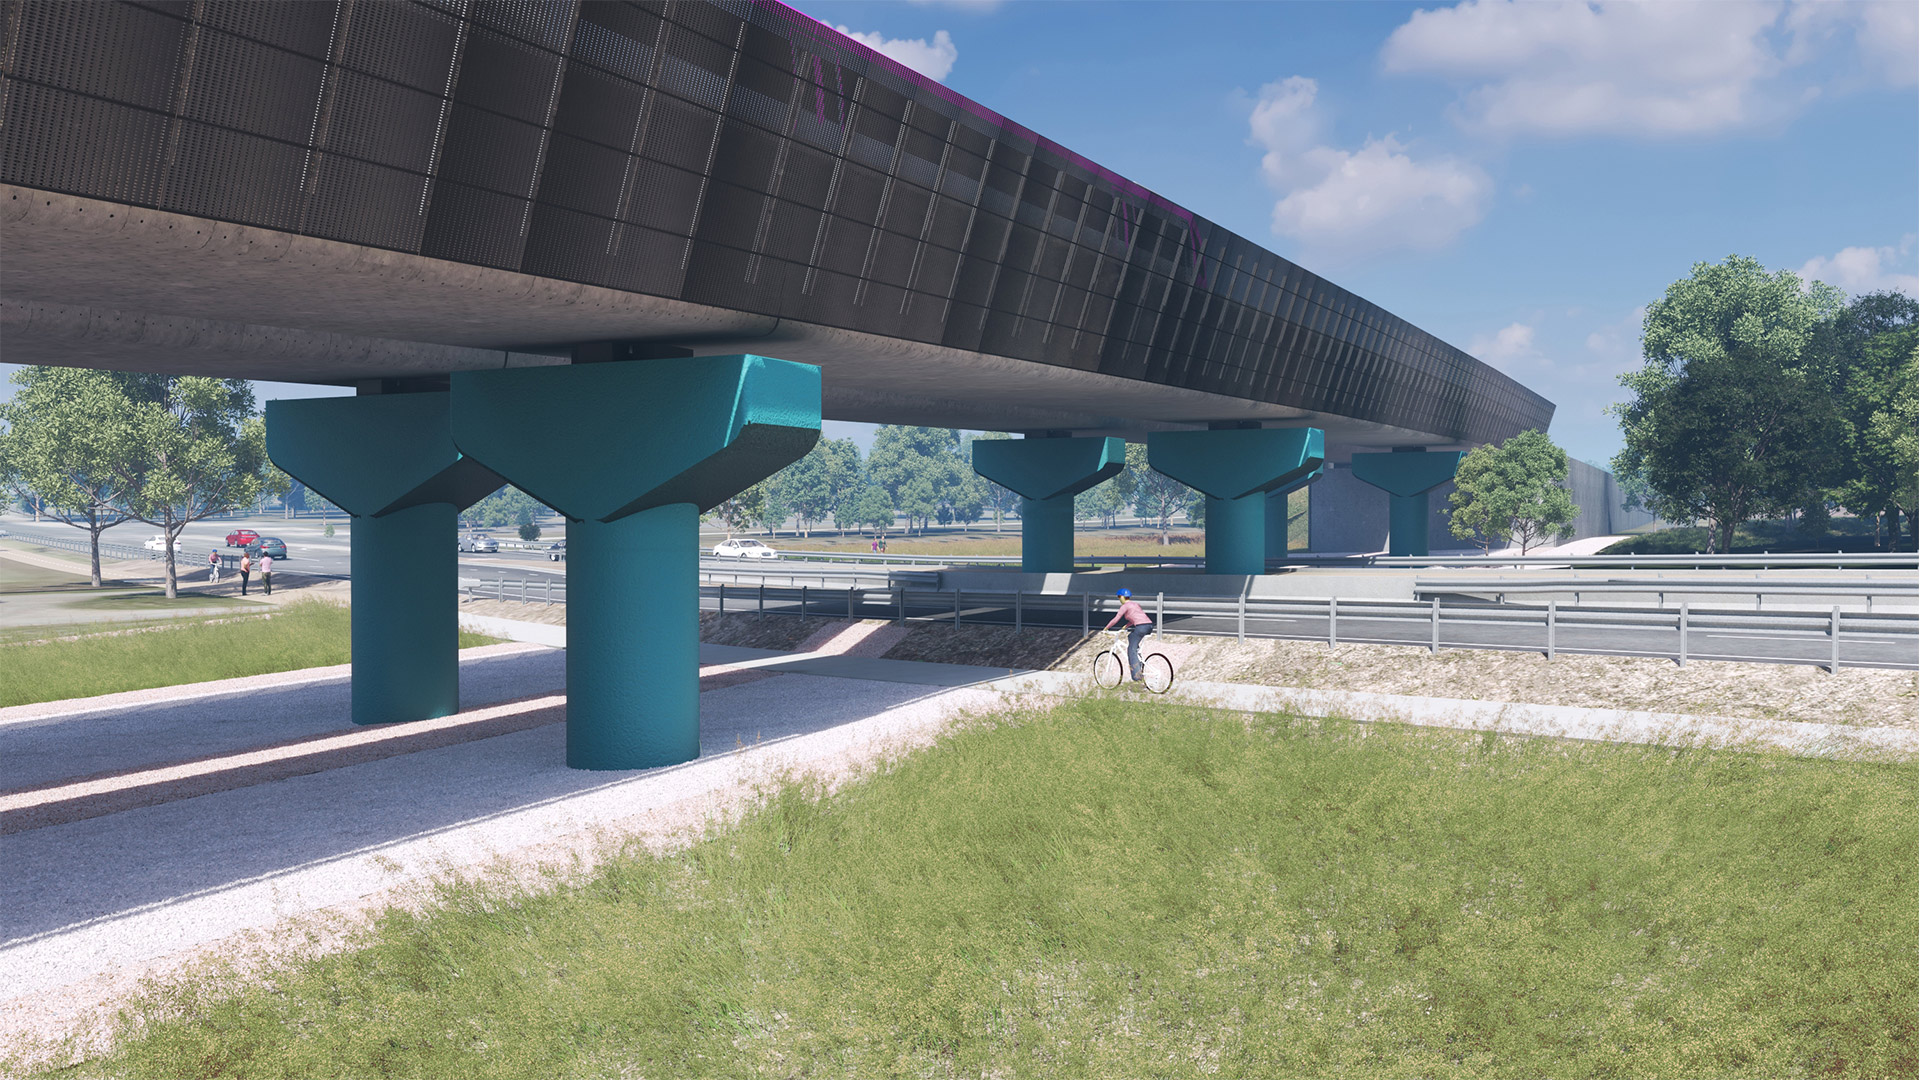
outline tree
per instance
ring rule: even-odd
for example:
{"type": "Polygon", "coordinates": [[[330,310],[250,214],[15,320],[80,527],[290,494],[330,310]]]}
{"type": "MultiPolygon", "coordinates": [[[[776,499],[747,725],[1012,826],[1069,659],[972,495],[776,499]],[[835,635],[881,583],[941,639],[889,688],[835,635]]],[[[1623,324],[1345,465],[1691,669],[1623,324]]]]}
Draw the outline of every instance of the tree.
{"type": "Polygon", "coordinates": [[[1895,518],[1887,542],[1898,536],[1898,492],[1910,482],[1917,466],[1911,454],[1901,455],[1896,444],[1876,435],[1876,418],[1887,414],[1901,393],[1911,390],[1911,368],[1916,346],[1916,322],[1920,307],[1913,298],[1892,291],[1862,295],[1821,326],[1809,351],[1831,389],[1843,433],[1836,481],[1831,490],[1818,491],[1814,504],[1822,513],[1829,498],[1857,517],[1874,519],[1876,539],[1880,539],[1882,518],[1895,518]]]}
{"type": "Polygon", "coordinates": [[[714,508],[713,513],[724,525],[729,535],[759,521],[766,510],[767,480],[762,480],[737,493],[714,508]]]}
{"type": "Polygon", "coordinates": [[[528,507],[522,507],[518,513],[517,522],[517,534],[522,541],[530,542],[538,539],[541,534],[541,528],[534,520],[532,509],[528,507]]]}
{"type": "Polygon", "coordinates": [[[1768,274],[1756,259],[1734,256],[1719,264],[1696,263],[1690,276],[1675,283],[1648,310],[1643,324],[1643,369],[1620,377],[1635,399],[1609,408],[1621,422],[1626,446],[1612,461],[1617,474],[1644,477],[1648,508],[1668,520],[1709,519],[1709,550],[1730,548],[1735,526],[1755,516],[1775,516],[1806,503],[1809,491],[1826,486],[1831,474],[1840,423],[1820,373],[1805,354],[1818,324],[1840,310],[1840,294],[1820,282],[1807,289],[1791,271],[1768,274]]]}
{"type": "Polygon", "coordinates": [[[867,483],[850,493],[842,503],[835,508],[835,518],[837,523],[858,528],[869,528],[883,531],[893,525],[895,520],[895,511],[891,500],[884,489],[875,484],[867,483]]]}
{"type": "Polygon", "coordinates": [[[924,527],[943,503],[951,504],[950,492],[971,469],[961,461],[959,433],[952,429],[889,425],[878,428],[867,461],[867,479],[887,492],[895,508],[908,516],[909,531],[916,520],[924,527]]]}
{"type": "Polygon", "coordinates": [[[1449,528],[1456,538],[1478,537],[1484,549],[1517,541],[1524,556],[1530,548],[1551,536],[1568,537],[1578,512],[1567,487],[1569,466],[1565,452],[1538,430],[1529,430],[1513,436],[1497,447],[1488,444],[1475,448],[1462,461],[1455,477],[1455,490],[1448,498],[1453,509],[1449,528]]]}
{"type": "Polygon", "coordinates": [[[822,438],[808,453],[776,475],[773,484],[778,493],[780,503],[789,509],[800,531],[809,537],[813,527],[831,515],[859,482],[860,451],[852,439],[827,440],[822,438]]]}
{"type": "Polygon", "coordinates": [[[1899,480],[1889,496],[1890,505],[1906,514],[1909,533],[1915,533],[1920,506],[1915,490],[1920,483],[1920,389],[1920,354],[1912,346],[1913,337],[1909,334],[1906,360],[1895,393],[1885,408],[1875,413],[1868,426],[1867,443],[1881,459],[1900,463],[1899,480]]]}
{"type": "MultiPolygon", "coordinates": [[[[517,526],[523,521],[531,521],[547,508],[518,488],[508,485],[497,490],[467,509],[461,516],[468,526],[478,528],[517,526]]],[[[318,499],[318,493],[308,492],[308,499],[318,499]]]]}
{"type": "Polygon", "coordinates": [[[13,495],[60,522],[88,533],[92,586],[102,585],[99,546],[102,531],[131,519],[122,499],[124,480],[117,466],[132,452],[126,422],[133,406],[112,373],[70,368],[30,366],[16,371],[11,379],[19,388],[11,402],[0,404],[0,474],[13,495]]]}
{"type": "Polygon", "coordinates": [[[1127,448],[1127,462],[1136,479],[1133,497],[1133,507],[1138,515],[1157,524],[1162,545],[1170,544],[1170,525],[1173,515],[1187,511],[1194,491],[1176,480],[1152,469],[1148,463],[1146,446],[1130,443],[1127,448]]]}
{"type": "Polygon", "coordinates": [[[132,402],[126,421],[129,453],[114,467],[119,479],[119,509],[161,530],[164,537],[165,596],[177,598],[177,577],[174,544],[185,525],[248,504],[261,488],[268,465],[263,418],[255,414],[252,386],[245,380],[176,376],[119,376],[132,402]]]}

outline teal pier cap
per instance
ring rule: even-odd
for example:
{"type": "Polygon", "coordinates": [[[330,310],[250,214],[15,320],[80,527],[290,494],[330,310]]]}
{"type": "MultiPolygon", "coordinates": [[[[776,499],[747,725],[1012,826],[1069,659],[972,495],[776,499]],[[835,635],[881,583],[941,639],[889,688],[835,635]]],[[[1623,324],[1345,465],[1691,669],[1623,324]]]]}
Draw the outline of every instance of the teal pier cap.
{"type": "Polygon", "coordinates": [[[1324,432],[1317,428],[1200,430],[1149,433],[1148,440],[1149,462],[1153,468],[1213,498],[1232,500],[1270,492],[1295,481],[1304,481],[1322,467],[1325,459],[1324,432]]]}
{"type": "Polygon", "coordinates": [[[416,393],[268,401],[265,408],[268,455],[277,466],[354,517],[376,517],[429,503],[447,503],[461,510],[503,486],[507,481],[459,452],[450,434],[450,395],[445,392],[416,393]]]}
{"type": "Polygon", "coordinates": [[[972,444],[972,466],[976,473],[1028,499],[1044,500],[1077,495],[1119,474],[1125,467],[1125,441],[1117,437],[1093,438],[1028,438],[1017,440],[975,440],[972,444]]]}
{"type": "Polygon", "coordinates": [[[443,391],[267,402],[266,439],[269,455],[279,467],[350,514],[352,718],[359,725],[437,718],[458,712],[458,591],[455,540],[457,512],[502,486],[503,478],[459,452],[450,435],[450,394],[443,391]]]}
{"type": "MultiPolygon", "coordinates": [[[[1154,469],[1207,495],[1206,521],[1207,573],[1254,575],[1265,573],[1268,554],[1268,496],[1276,491],[1307,482],[1325,466],[1325,433],[1319,428],[1247,428],[1149,433],[1148,440],[1149,463],[1154,469]]],[[[1284,550],[1284,529],[1280,542],[1284,550]]]]}
{"type": "Polygon", "coordinates": [[[568,643],[566,760],[573,768],[607,770],[642,769],[686,762],[699,754],[698,649],[698,516],[803,456],[820,438],[821,377],[818,367],[750,355],[623,360],[556,367],[465,372],[452,375],[453,438],[458,447],[570,519],[568,643]]]}
{"type": "Polygon", "coordinates": [[[974,472],[1022,496],[1022,571],[1029,573],[1071,573],[1074,563],[1074,497],[1125,470],[1125,441],[1117,437],[1063,438],[976,440],[971,445],[974,472]]]}
{"type": "Polygon", "coordinates": [[[1393,556],[1429,556],[1430,492],[1453,478],[1464,455],[1461,451],[1430,452],[1421,447],[1386,453],[1358,453],[1353,456],[1352,467],[1354,477],[1389,494],[1389,524],[1388,553],[1393,556]]]}
{"type": "Polygon", "coordinates": [[[750,355],[622,361],[555,367],[463,372],[452,374],[454,442],[535,498],[572,520],[609,522],[656,507],[685,502],[704,512],[805,455],[819,439],[821,379],[818,367],[750,355]]]}
{"type": "Polygon", "coordinates": [[[1397,497],[1411,497],[1426,493],[1452,479],[1465,453],[1460,451],[1432,452],[1422,449],[1387,453],[1355,453],[1352,459],[1352,470],[1355,478],[1397,497]]]}

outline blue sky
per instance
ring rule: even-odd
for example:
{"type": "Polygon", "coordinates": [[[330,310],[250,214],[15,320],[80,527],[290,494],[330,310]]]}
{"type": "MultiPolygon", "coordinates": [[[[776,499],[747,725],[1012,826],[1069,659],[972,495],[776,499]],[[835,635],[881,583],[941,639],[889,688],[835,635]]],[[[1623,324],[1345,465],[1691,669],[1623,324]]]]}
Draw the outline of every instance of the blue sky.
{"type": "MultiPolygon", "coordinates": [[[[1920,138],[1914,3],[1532,3],[1478,0],[1449,7],[1353,2],[863,2],[802,0],[804,13],[846,30],[1003,114],[1318,272],[1510,373],[1558,404],[1551,434],[1576,457],[1602,461],[1618,449],[1617,426],[1600,411],[1622,395],[1615,376],[1638,366],[1639,312],[1695,263],[1743,253],[1857,293],[1887,287],[1916,292],[1920,138]]],[[[263,383],[262,399],[313,391],[263,383]]]]}
{"type": "Polygon", "coordinates": [[[1514,375],[1558,404],[1551,434],[1576,457],[1604,460],[1619,448],[1617,426],[1600,410],[1621,395],[1615,376],[1637,367],[1640,310],[1695,264],[1737,253],[1826,280],[1849,292],[1916,287],[1920,147],[1914,4],[1613,4],[1473,2],[1448,7],[1379,3],[872,3],[808,0],[801,11],[854,33],[978,101],[1363,295],[1514,375]]]}

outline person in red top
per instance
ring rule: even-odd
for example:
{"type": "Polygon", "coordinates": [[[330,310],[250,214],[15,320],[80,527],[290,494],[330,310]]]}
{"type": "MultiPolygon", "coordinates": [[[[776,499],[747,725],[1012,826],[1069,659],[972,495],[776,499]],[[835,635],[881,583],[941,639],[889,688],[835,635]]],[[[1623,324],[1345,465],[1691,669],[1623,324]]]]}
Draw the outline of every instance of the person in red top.
{"type": "Polygon", "coordinates": [[[1133,600],[1130,589],[1122,588],[1116,594],[1123,601],[1119,609],[1103,630],[1110,629],[1123,620],[1129,625],[1128,657],[1129,668],[1132,681],[1139,682],[1144,680],[1140,655],[1140,643],[1154,628],[1153,621],[1144,611],[1140,604],[1133,600]]]}

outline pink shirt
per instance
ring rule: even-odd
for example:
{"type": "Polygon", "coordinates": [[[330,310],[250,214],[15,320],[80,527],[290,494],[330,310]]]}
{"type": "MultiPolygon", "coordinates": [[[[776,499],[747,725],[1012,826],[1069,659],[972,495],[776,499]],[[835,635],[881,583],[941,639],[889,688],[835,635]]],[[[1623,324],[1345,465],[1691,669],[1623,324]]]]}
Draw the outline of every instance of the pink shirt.
{"type": "Polygon", "coordinates": [[[1124,620],[1130,626],[1148,625],[1152,621],[1138,602],[1129,597],[1121,606],[1115,616],[1106,626],[1111,627],[1117,622],[1124,620]]]}

